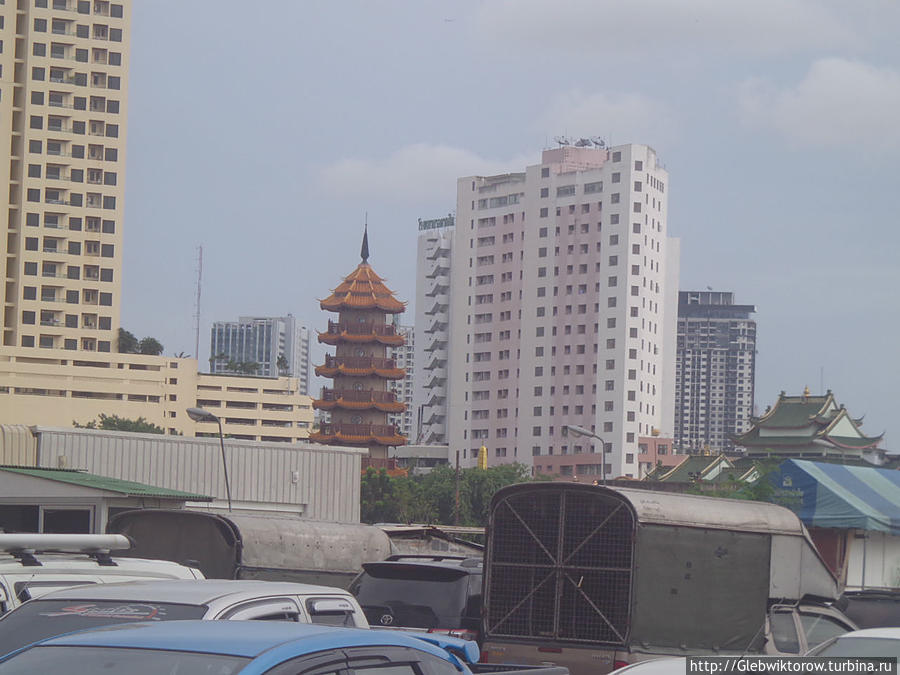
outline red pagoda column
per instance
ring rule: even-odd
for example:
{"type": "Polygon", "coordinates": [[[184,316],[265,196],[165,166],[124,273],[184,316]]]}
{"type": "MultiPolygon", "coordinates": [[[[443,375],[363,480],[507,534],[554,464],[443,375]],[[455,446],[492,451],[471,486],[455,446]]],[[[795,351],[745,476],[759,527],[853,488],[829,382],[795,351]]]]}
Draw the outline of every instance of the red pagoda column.
{"type": "Polygon", "coordinates": [[[316,374],[333,380],[332,387],[322,389],[321,397],[313,402],[313,408],[330,411],[331,422],[321,424],[319,431],[310,435],[311,441],[327,444],[367,447],[372,460],[387,460],[387,447],[407,444],[407,440],[389,420],[389,414],[404,412],[405,406],[388,387],[388,381],[405,377],[405,369],[397,368],[395,360],[388,358],[388,348],[404,345],[405,339],[389,321],[389,317],[405,311],[405,303],[398,301],[368,263],[368,240],[365,232],[361,252],[362,262],[320,305],[323,310],[337,313],[337,321],[329,320],[327,330],[318,334],[318,341],[335,347],[334,355],[327,355],[324,364],[315,368],[316,374]]]}

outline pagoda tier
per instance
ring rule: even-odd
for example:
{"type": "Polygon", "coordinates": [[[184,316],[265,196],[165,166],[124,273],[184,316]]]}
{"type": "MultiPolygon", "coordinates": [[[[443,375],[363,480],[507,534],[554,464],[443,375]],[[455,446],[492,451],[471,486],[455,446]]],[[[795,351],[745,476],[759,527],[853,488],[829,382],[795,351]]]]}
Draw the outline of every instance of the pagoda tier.
{"type": "Polygon", "coordinates": [[[360,377],[375,376],[392,380],[402,379],[405,375],[405,370],[397,367],[394,359],[365,356],[336,356],[326,355],[325,365],[315,367],[315,375],[323,377],[333,378],[340,375],[351,377],[360,377]]]}
{"type": "Polygon", "coordinates": [[[402,313],[405,309],[405,304],[394,297],[393,293],[365,260],[365,255],[362,263],[335,288],[330,296],[320,302],[321,309],[337,312],[349,310],[369,310],[376,309],[391,314],[402,313]]]}
{"type": "Polygon", "coordinates": [[[403,402],[397,401],[395,393],[386,391],[323,389],[321,398],[313,401],[313,407],[317,409],[330,410],[338,409],[349,410],[377,410],[389,413],[399,413],[404,411],[406,406],[403,402]]]}
{"type": "Polygon", "coordinates": [[[319,332],[318,337],[318,342],[333,345],[344,343],[351,343],[355,344],[376,343],[388,346],[402,346],[405,342],[404,336],[397,333],[396,328],[390,324],[372,321],[350,322],[334,322],[329,320],[327,332],[319,332]]]}
{"type": "Polygon", "coordinates": [[[400,434],[395,426],[390,425],[341,423],[323,423],[319,431],[310,434],[309,441],[329,444],[360,445],[369,446],[373,445],[384,446],[393,446],[404,445],[407,441],[406,437],[400,434]]]}

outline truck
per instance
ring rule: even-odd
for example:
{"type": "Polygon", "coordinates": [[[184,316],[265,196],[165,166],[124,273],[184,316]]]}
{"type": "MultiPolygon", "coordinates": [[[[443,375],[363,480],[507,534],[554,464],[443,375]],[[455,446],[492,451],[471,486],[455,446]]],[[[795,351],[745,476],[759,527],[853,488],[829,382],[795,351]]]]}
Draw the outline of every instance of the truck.
{"type": "Polygon", "coordinates": [[[604,673],[631,662],[664,655],[800,654],[831,636],[855,629],[855,625],[831,605],[840,595],[840,588],[797,516],[788,509],[768,503],[594,485],[558,482],[517,484],[497,490],[490,505],[484,568],[483,653],[485,660],[566,665],[574,675],[604,673]]]}
{"type": "Polygon", "coordinates": [[[226,514],[188,510],[142,509],[121,512],[110,518],[106,532],[127,535],[135,544],[124,554],[185,563],[198,568],[208,579],[255,579],[298,582],[326,586],[346,588],[361,570],[363,562],[386,559],[392,552],[390,538],[380,529],[369,525],[338,523],[305,519],[285,514],[230,512],[226,514]]]}

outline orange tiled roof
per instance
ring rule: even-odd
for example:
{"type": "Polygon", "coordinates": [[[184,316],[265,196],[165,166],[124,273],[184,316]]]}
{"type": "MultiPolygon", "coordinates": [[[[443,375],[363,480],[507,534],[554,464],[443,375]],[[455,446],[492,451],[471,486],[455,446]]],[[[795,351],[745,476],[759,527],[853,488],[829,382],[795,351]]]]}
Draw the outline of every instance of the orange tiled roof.
{"type": "Polygon", "coordinates": [[[332,311],[338,311],[350,309],[380,309],[388,313],[402,313],[405,309],[405,304],[395,298],[393,293],[367,262],[362,262],[357,267],[332,293],[329,297],[320,302],[321,309],[332,311]]]}

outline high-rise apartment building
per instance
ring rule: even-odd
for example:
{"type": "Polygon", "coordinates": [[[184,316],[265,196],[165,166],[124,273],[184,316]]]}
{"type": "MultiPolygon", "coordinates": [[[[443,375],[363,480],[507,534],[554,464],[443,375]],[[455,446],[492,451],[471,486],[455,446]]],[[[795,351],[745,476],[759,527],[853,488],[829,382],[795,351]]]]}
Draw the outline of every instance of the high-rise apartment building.
{"type": "Polygon", "coordinates": [[[755,311],[754,305],[736,305],[733,292],[701,291],[684,291],[679,293],[678,312],[674,445],[683,452],[713,451],[726,452],[736,449],[732,437],[743,433],[750,428],[754,399],[756,340],[756,322],[750,317],[755,311]]]}
{"type": "Polygon", "coordinates": [[[210,372],[214,374],[221,373],[241,373],[268,377],[285,376],[296,377],[300,384],[300,394],[308,395],[309,373],[309,328],[298,324],[294,316],[289,314],[284,317],[240,317],[237,322],[214,322],[211,331],[210,356],[210,372]]]}
{"type": "Polygon", "coordinates": [[[2,318],[2,345],[87,352],[115,352],[121,305],[122,230],[128,78],[130,0],[11,0],[0,6],[0,137],[7,139],[0,151],[0,180],[9,187],[2,191],[8,230],[1,242],[0,268],[5,282],[2,318]]]}
{"type": "Polygon", "coordinates": [[[443,218],[418,221],[415,328],[415,378],[413,404],[416,426],[415,435],[409,436],[410,442],[428,445],[443,445],[448,442],[447,425],[448,381],[449,298],[452,245],[455,221],[453,214],[443,218]]]}
{"type": "Polygon", "coordinates": [[[399,428],[402,435],[409,439],[414,439],[416,411],[413,406],[413,397],[415,374],[415,331],[413,326],[397,326],[397,332],[405,337],[405,343],[400,346],[390,347],[389,352],[389,358],[393,359],[395,368],[404,369],[405,373],[403,378],[389,381],[389,389],[396,395],[396,400],[404,403],[406,407],[402,412],[389,415],[389,422],[399,428]]]}
{"type": "Polygon", "coordinates": [[[459,179],[450,289],[448,434],[451,449],[463,449],[465,465],[474,465],[480,446],[487,446],[489,463],[524,462],[541,472],[543,457],[562,454],[606,455],[605,476],[638,476],[639,437],[671,434],[673,415],[678,242],[667,236],[668,175],[653,149],[644,145],[625,145],[608,148],[586,143],[543,151],[541,162],[522,172],[488,177],[472,176],[459,179]],[[573,436],[566,425],[582,427],[601,439],[573,436]]]}

